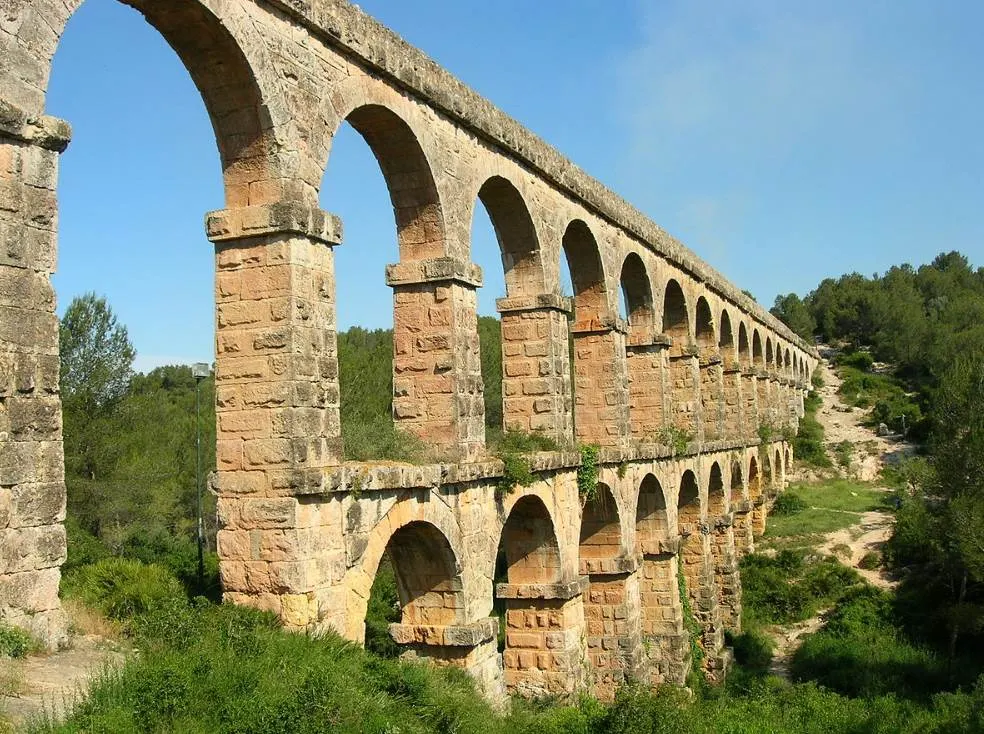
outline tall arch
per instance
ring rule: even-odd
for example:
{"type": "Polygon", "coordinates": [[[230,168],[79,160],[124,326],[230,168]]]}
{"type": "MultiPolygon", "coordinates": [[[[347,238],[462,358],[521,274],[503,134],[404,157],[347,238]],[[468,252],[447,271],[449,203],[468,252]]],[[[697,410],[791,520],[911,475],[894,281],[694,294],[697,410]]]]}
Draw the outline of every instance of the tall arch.
{"type": "Polygon", "coordinates": [[[651,473],[645,476],[639,488],[636,512],[636,543],[642,552],[656,554],[660,552],[661,545],[670,538],[670,529],[668,523],[667,507],[662,487],[657,478],[651,473]]]}
{"type": "Polygon", "coordinates": [[[747,329],[744,321],[739,323],[738,338],[738,355],[741,365],[744,369],[748,369],[752,366],[751,357],[751,353],[747,329]]]}
{"type": "Polygon", "coordinates": [[[752,360],[754,366],[760,369],[765,369],[765,363],[761,337],[758,329],[756,327],[753,331],[752,344],[752,360]]]}
{"type": "Polygon", "coordinates": [[[617,504],[612,489],[603,483],[599,483],[593,496],[584,504],[580,531],[579,552],[583,573],[592,567],[591,561],[600,561],[611,560],[619,556],[622,548],[621,527],[617,504]]]}
{"type": "Polygon", "coordinates": [[[695,318],[696,339],[698,344],[701,348],[715,348],[717,345],[715,337],[714,325],[712,312],[709,304],[706,298],[702,296],[697,299],[696,305],[695,318]]]}
{"type": "Polygon", "coordinates": [[[401,607],[401,623],[408,625],[454,625],[464,621],[464,597],[458,562],[448,540],[437,527],[425,521],[413,521],[396,530],[387,544],[387,553],[393,565],[401,607]]]}
{"type": "Polygon", "coordinates": [[[537,233],[527,205],[522,195],[513,183],[501,176],[491,176],[479,189],[478,198],[489,214],[499,246],[504,273],[507,297],[539,295],[545,291],[544,276],[537,233]]]}
{"type": "Polygon", "coordinates": [[[775,358],[773,346],[773,342],[771,336],[767,336],[765,342],[765,363],[767,368],[771,370],[775,365],[775,358]]]}
{"type": "Polygon", "coordinates": [[[662,332],[681,344],[689,340],[689,312],[686,298],[680,284],[674,279],[669,279],[664,291],[662,318],[662,332]]]}
{"type": "Polygon", "coordinates": [[[604,270],[597,242],[588,225],[582,220],[572,220],[565,231],[562,241],[562,249],[568,265],[574,292],[575,323],[600,322],[609,316],[604,270]]]}
{"type": "Polygon", "coordinates": [[[718,344],[719,349],[726,359],[731,360],[735,360],[735,339],[730,316],[726,310],[722,310],[721,314],[718,344]]]}
{"type": "Polygon", "coordinates": [[[653,298],[649,276],[642,258],[637,253],[629,253],[623,262],[621,270],[620,281],[626,316],[631,335],[638,338],[645,337],[651,337],[654,331],[654,317],[653,298]]]}
{"type": "Polygon", "coordinates": [[[708,489],[708,506],[707,511],[709,520],[720,517],[725,514],[727,507],[727,500],[725,494],[725,489],[723,475],[721,465],[716,461],[712,463],[709,474],[708,489]]]}
{"type": "Polygon", "coordinates": [[[541,499],[534,495],[527,495],[516,502],[510,512],[502,531],[499,545],[505,560],[506,581],[510,584],[550,584],[559,582],[561,577],[560,551],[553,523],[549,511],[541,499]]]}
{"type": "Polygon", "coordinates": [[[396,222],[400,260],[404,262],[442,257],[446,251],[444,215],[432,168],[416,133],[401,116],[385,105],[376,103],[368,103],[353,107],[344,118],[366,141],[378,163],[385,179],[396,222]]]}

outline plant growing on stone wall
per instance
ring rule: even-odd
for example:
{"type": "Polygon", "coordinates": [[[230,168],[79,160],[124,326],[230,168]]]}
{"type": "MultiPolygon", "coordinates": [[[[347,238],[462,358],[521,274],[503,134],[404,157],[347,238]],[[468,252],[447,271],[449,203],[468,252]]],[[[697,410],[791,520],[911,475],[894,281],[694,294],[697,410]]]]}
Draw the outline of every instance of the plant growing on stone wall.
{"type": "Polygon", "coordinates": [[[776,434],[776,429],[771,421],[762,421],[759,426],[757,432],[761,443],[767,443],[771,442],[776,434]]]}
{"type": "Polygon", "coordinates": [[[701,642],[702,630],[693,613],[688,594],[686,579],[681,565],[677,564],[677,579],[683,615],[684,628],[688,635],[691,653],[691,674],[702,675],[701,668],[704,657],[704,652],[701,642]]]}
{"type": "Polygon", "coordinates": [[[674,457],[685,453],[690,443],[694,440],[695,436],[681,428],[674,426],[666,426],[657,433],[659,443],[669,447],[674,457]]]}
{"type": "Polygon", "coordinates": [[[619,479],[624,479],[627,473],[628,467],[628,462],[623,460],[624,461],[620,462],[617,468],[617,475],[619,479]]]}
{"type": "Polygon", "coordinates": [[[577,471],[577,479],[579,495],[583,498],[589,500],[593,499],[597,490],[599,471],[599,461],[600,447],[594,444],[580,445],[581,463],[577,471]]]}
{"type": "Polygon", "coordinates": [[[796,435],[796,430],[791,426],[785,425],[787,426],[783,426],[780,432],[782,438],[785,442],[790,443],[795,439],[796,435]]]}
{"type": "Polygon", "coordinates": [[[499,479],[497,489],[501,492],[508,492],[517,486],[530,486],[535,480],[528,454],[543,451],[559,451],[559,445],[551,437],[537,433],[528,433],[516,430],[508,430],[490,440],[492,453],[504,463],[503,476],[499,479]]]}

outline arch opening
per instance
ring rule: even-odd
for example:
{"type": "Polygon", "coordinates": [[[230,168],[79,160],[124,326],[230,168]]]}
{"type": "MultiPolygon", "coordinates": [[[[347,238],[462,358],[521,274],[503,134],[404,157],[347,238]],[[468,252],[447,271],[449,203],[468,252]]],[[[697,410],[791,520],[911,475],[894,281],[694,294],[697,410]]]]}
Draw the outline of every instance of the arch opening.
{"type": "Polygon", "coordinates": [[[605,483],[599,483],[593,497],[583,505],[579,545],[579,554],[582,561],[587,559],[598,560],[612,559],[618,557],[621,551],[621,528],[617,505],[611,489],[605,483]]]}
{"type": "Polygon", "coordinates": [[[718,462],[714,462],[711,466],[709,477],[708,490],[708,513],[709,517],[718,518],[725,514],[726,506],[726,501],[722,470],[718,462]]]}
{"type": "Polygon", "coordinates": [[[580,220],[574,220],[568,225],[562,240],[562,248],[568,268],[574,293],[574,319],[576,324],[602,322],[608,313],[604,273],[598,245],[587,224],[580,220]]]}
{"type": "Polygon", "coordinates": [[[661,542],[668,540],[670,535],[666,503],[662,487],[660,483],[653,474],[647,474],[640,485],[636,514],[636,541],[642,553],[657,553],[661,542]]]}
{"type": "Polygon", "coordinates": [[[713,349],[716,345],[712,311],[706,298],[702,296],[697,300],[696,309],[696,336],[698,345],[703,349],[713,349]]]}
{"type": "Polygon", "coordinates": [[[667,282],[664,294],[663,307],[662,329],[663,333],[682,345],[688,341],[689,333],[689,314],[686,299],[680,284],[673,278],[667,282]]]}
{"type": "Polygon", "coordinates": [[[654,328],[654,317],[653,300],[649,277],[644,263],[639,255],[635,253],[629,253],[624,260],[620,277],[624,314],[629,324],[630,332],[633,337],[642,338],[651,336],[654,328]]]}

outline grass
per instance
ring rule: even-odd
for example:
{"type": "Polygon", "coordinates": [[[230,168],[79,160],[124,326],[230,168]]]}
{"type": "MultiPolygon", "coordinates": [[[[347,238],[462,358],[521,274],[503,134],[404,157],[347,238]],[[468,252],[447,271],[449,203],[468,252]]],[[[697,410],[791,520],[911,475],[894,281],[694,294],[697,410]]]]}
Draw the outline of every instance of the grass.
{"type": "Polygon", "coordinates": [[[857,524],[859,514],[870,510],[885,509],[888,495],[868,485],[843,479],[834,479],[815,484],[793,486],[784,494],[794,496],[797,500],[787,499],[785,503],[806,507],[796,512],[770,515],[763,545],[776,548],[807,547],[819,544],[826,534],[857,524]]]}
{"type": "Polygon", "coordinates": [[[21,629],[0,623],[0,658],[6,657],[11,658],[22,658],[40,649],[41,645],[32,635],[21,629]]]}

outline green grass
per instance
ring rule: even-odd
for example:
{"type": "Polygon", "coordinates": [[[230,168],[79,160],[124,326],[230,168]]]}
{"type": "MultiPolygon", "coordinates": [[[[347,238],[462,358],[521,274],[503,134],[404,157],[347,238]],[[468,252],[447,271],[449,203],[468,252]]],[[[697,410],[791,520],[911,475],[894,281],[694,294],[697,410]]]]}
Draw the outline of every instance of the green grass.
{"type": "Polygon", "coordinates": [[[0,623],[0,658],[6,657],[11,658],[22,658],[42,648],[40,643],[26,631],[0,623]]]}
{"type": "Polygon", "coordinates": [[[836,479],[808,485],[795,485],[785,492],[783,496],[791,496],[797,499],[784,499],[779,513],[770,514],[762,545],[779,549],[812,547],[822,542],[826,534],[854,525],[859,521],[860,513],[872,510],[887,509],[890,495],[865,484],[843,479],[836,479]],[[805,508],[792,512],[783,512],[786,505],[805,508]]]}

